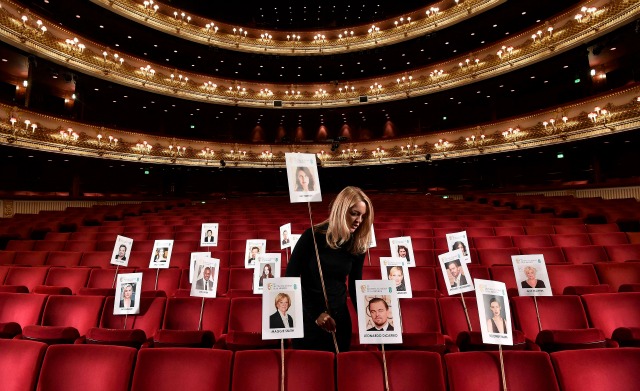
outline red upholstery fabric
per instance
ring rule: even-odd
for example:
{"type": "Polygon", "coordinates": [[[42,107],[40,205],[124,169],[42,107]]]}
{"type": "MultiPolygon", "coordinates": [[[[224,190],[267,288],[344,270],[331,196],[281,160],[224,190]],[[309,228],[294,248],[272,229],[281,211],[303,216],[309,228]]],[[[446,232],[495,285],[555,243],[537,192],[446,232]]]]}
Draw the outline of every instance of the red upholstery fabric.
{"type": "Polygon", "coordinates": [[[506,248],[515,247],[510,236],[487,236],[483,237],[475,237],[471,239],[476,249],[487,249],[506,248]]]}
{"type": "MultiPolygon", "coordinates": [[[[465,352],[463,353],[454,353],[445,355],[450,391],[502,390],[501,366],[498,352],[465,352]]],[[[543,390],[548,391],[559,390],[551,362],[547,353],[538,352],[504,351],[503,358],[505,375],[508,390],[513,391],[543,390]]]]}
{"type": "Polygon", "coordinates": [[[603,246],[595,245],[590,245],[588,246],[582,246],[562,247],[562,248],[566,261],[576,265],[580,264],[602,262],[609,261],[605,250],[603,246]]]}
{"type": "Polygon", "coordinates": [[[35,389],[36,383],[46,348],[46,344],[31,341],[19,340],[0,340],[0,380],[0,388],[4,391],[25,391],[35,389]]]}
{"type": "MultiPolygon", "coordinates": [[[[299,390],[320,391],[333,390],[335,386],[334,353],[324,352],[297,350],[286,350],[284,359],[285,371],[285,390],[299,390]]],[[[279,350],[261,350],[259,351],[243,351],[235,353],[232,386],[231,391],[257,390],[266,391],[279,391],[281,379],[281,355],[279,350]],[[247,376],[247,368],[252,368],[251,376],[247,376]]]]}
{"type": "Polygon", "coordinates": [[[565,287],[562,293],[564,295],[577,295],[579,296],[589,294],[606,293],[610,291],[610,287],[604,283],[599,285],[577,285],[569,286],[565,287]]]}
{"type": "Polygon", "coordinates": [[[516,280],[513,267],[505,265],[506,266],[494,266],[490,268],[490,273],[492,277],[492,280],[504,282],[509,296],[518,296],[518,291],[517,289],[520,282],[516,280]]]}
{"type": "Polygon", "coordinates": [[[4,285],[17,285],[26,286],[31,291],[37,286],[43,284],[49,269],[48,267],[13,267],[8,271],[4,285]]]}
{"type": "Polygon", "coordinates": [[[43,342],[50,345],[55,344],[72,344],[81,336],[76,328],[67,326],[40,326],[32,325],[30,326],[24,326],[22,334],[22,338],[35,341],[43,342]]]}
{"type": "MultiPolygon", "coordinates": [[[[127,316],[126,325],[126,329],[135,329],[142,330],[148,338],[152,337],[155,333],[161,327],[164,316],[165,305],[167,299],[160,297],[152,298],[142,297],[140,301],[140,313],[136,315],[127,316]]],[[[114,297],[106,297],[100,323],[100,328],[115,329],[125,329],[125,317],[121,315],[113,315],[114,301],[114,297]]]]}
{"type": "Polygon", "coordinates": [[[96,345],[81,345],[58,345],[49,347],[45,355],[38,383],[37,391],[62,391],[75,390],[98,391],[128,391],[136,355],[136,349],[118,346],[96,345]]]}
{"type": "Polygon", "coordinates": [[[549,247],[553,246],[550,236],[545,234],[537,234],[533,235],[530,234],[526,235],[511,236],[515,247],[549,247]]]}
{"type": "Polygon", "coordinates": [[[636,391],[640,382],[640,348],[628,348],[626,349],[598,349],[556,352],[551,354],[551,357],[559,384],[563,391],[605,390],[628,391],[636,391]]]}
{"type": "Polygon", "coordinates": [[[617,329],[613,332],[612,339],[618,343],[620,347],[640,347],[640,327],[622,327],[617,329]]]}
{"type": "Polygon", "coordinates": [[[591,240],[593,244],[598,245],[612,245],[627,244],[629,243],[627,235],[623,232],[604,232],[602,233],[590,233],[589,235],[591,240]]]}
{"type": "Polygon", "coordinates": [[[110,267],[111,252],[103,251],[97,251],[93,252],[84,252],[80,262],[80,266],[92,267],[105,268],[105,269],[110,267]]]}
{"type": "Polygon", "coordinates": [[[91,271],[86,287],[89,288],[104,288],[109,289],[115,292],[114,283],[116,275],[117,274],[132,273],[134,270],[130,268],[119,268],[117,273],[115,268],[111,269],[99,269],[95,268],[90,270],[91,271]]]}
{"type": "Polygon", "coordinates": [[[46,261],[46,265],[53,266],[69,267],[78,266],[80,262],[82,256],[81,252],[52,251],[51,251],[50,250],[48,257],[46,261]]]}
{"type": "Polygon", "coordinates": [[[467,227],[464,229],[467,233],[468,238],[469,237],[488,236],[495,236],[495,232],[493,227],[467,227]]]}
{"type": "Polygon", "coordinates": [[[583,246],[592,244],[588,235],[589,234],[558,234],[554,235],[551,235],[552,242],[556,246],[564,247],[569,246],[583,246]]]}
{"type": "Polygon", "coordinates": [[[0,265],[12,265],[15,258],[15,251],[3,250],[5,251],[0,251],[0,265]]]}
{"type": "Polygon", "coordinates": [[[540,331],[536,338],[536,344],[540,346],[543,351],[550,352],[566,350],[602,348],[607,347],[606,340],[604,334],[600,329],[592,328],[586,329],[547,330],[540,331]]]}
{"type": "Polygon", "coordinates": [[[71,289],[67,287],[55,286],[51,286],[39,285],[41,286],[36,286],[33,291],[33,293],[39,294],[52,295],[72,295],[72,293],[71,289]]]}
{"type": "MultiPolygon", "coordinates": [[[[133,376],[131,391],[172,391],[177,390],[228,391],[230,387],[232,353],[227,351],[196,349],[172,348],[165,348],[161,349],[142,349],[138,354],[138,358],[133,376]]],[[[262,361],[254,361],[243,369],[251,368],[252,375],[248,376],[244,372],[244,377],[255,378],[255,364],[259,362],[262,367],[262,361]]]]}
{"type": "Polygon", "coordinates": [[[81,241],[75,240],[70,240],[66,242],[64,249],[66,251],[88,252],[96,250],[96,242],[92,240],[81,241]]]}
{"type": "Polygon", "coordinates": [[[80,335],[84,335],[90,327],[98,327],[101,312],[103,307],[104,298],[97,296],[59,296],[55,295],[49,297],[43,313],[41,325],[46,326],[64,326],[73,327],[78,330],[80,335]]]}
{"type": "Polygon", "coordinates": [[[215,340],[214,333],[210,330],[173,330],[159,329],[153,336],[153,345],[156,347],[178,347],[201,348],[209,348],[213,347],[215,340]]]}
{"type": "Polygon", "coordinates": [[[508,247],[510,248],[490,249],[479,249],[477,250],[480,261],[481,264],[485,266],[500,265],[512,265],[511,255],[520,255],[520,250],[516,247],[508,247]]]}
{"type": "Polygon", "coordinates": [[[495,226],[494,229],[496,237],[497,236],[507,236],[520,235],[524,235],[526,234],[525,229],[523,226],[507,226],[503,227],[499,226],[495,226]]]}
{"type": "Polygon", "coordinates": [[[50,269],[45,281],[45,285],[50,286],[67,287],[71,290],[72,294],[77,294],[79,289],[86,286],[91,270],[90,268],[61,268],[57,267],[50,269]]]}
{"type": "MultiPolygon", "coordinates": [[[[463,331],[459,333],[455,342],[460,351],[496,351],[499,349],[498,345],[489,344],[485,344],[482,339],[482,335],[480,331],[475,331],[471,332],[467,331],[463,331]]],[[[513,329],[512,337],[513,341],[513,345],[509,346],[502,346],[503,350],[534,350],[538,351],[540,350],[538,346],[527,341],[522,331],[513,329]]]]}
{"type": "Polygon", "coordinates": [[[625,263],[599,263],[594,265],[599,278],[600,282],[609,285],[612,292],[617,292],[622,285],[627,284],[633,284],[640,283],[640,262],[627,262],[625,263]]]}
{"type": "Polygon", "coordinates": [[[10,240],[7,244],[5,249],[11,251],[32,251],[36,241],[32,240],[10,240]]]}
{"type": "Polygon", "coordinates": [[[556,234],[581,234],[586,233],[588,232],[587,227],[587,226],[583,224],[579,224],[577,225],[560,225],[554,226],[554,230],[556,234]]]}
{"type": "Polygon", "coordinates": [[[620,293],[584,295],[582,299],[590,321],[591,325],[602,330],[606,337],[610,338],[616,329],[623,327],[640,327],[640,293],[634,292],[632,293],[620,293]]]}
{"type": "MultiPolygon", "coordinates": [[[[163,323],[163,329],[174,330],[198,330],[201,305],[203,299],[195,297],[187,298],[168,298],[165,315],[163,323]]],[[[209,330],[213,332],[216,339],[220,338],[227,330],[227,324],[229,317],[230,300],[226,298],[217,298],[215,299],[205,299],[202,322],[202,330],[209,330]]]]}
{"type": "Polygon", "coordinates": [[[428,350],[443,353],[446,348],[445,343],[445,339],[441,332],[439,311],[436,298],[428,298],[414,297],[414,298],[402,300],[402,314],[403,322],[402,327],[403,343],[400,347],[404,349],[423,350],[428,350]]]}
{"type": "Polygon", "coordinates": [[[78,295],[91,296],[115,296],[115,289],[107,288],[82,288],[78,291],[78,295]]]}
{"type": "Polygon", "coordinates": [[[520,248],[521,254],[542,254],[545,259],[545,263],[548,264],[566,263],[566,260],[562,251],[561,247],[528,247],[526,248],[520,248]]]}
{"type": "Polygon", "coordinates": [[[88,344],[116,345],[136,348],[140,348],[147,340],[146,334],[142,330],[136,329],[118,329],[96,328],[90,328],[87,332],[84,342],[88,344]]]}
{"type": "Polygon", "coordinates": [[[421,296],[421,292],[428,292],[434,289],[437,289],[437,285],[436,281],[435,270],[433,267],[414,267],[409,270],[409,274],[411,281],[412,290],[415,296],[421,296]]]}
{"type": "Polygon", "coordinates": [[[48,251],[16,251],[13,263],[14,265],[27,266],[39,266],[44,265],[48,256],[48,251]]]}
{"type": "Polygon", "coordinates": [[[29,293],[29,289],[25,286],[19,285],[0,285],[0,292],[11,293],[29,293]]]}
{"type": "Polygon", "coordinates": [[[176,268],[162,269],[150,269],[146,268],[137,270],[135,271],[143,273],[142,284],[142,288],[144,291],[151,290],[161,290],[165,291],[167,297],[172,296],[179,287],[182,271],[176,268]],[[157,288],[156,285],[156,273],[157,275],[157,288]]]}
{"type": "MultiPolygon", "coordinates": [[[[456,342],[459,333],[463,331],[468,332],[469,329],[461,298],[457,296],[455,297],[443,297],[438,299],[442,321],[443,333],[449,336],[456,342]]],[[[475,297],[465,297],[465,302],[471,324],[473,330],[480,330],[479,317],[475,297]]]]}
{"type": "Polygon", "coordinates": [[[243,350],[260,348],[274,345],[273,341],[263,341],[261,337],[262,331],[262,319],[261,315],[262,311],[262,299],[258,297],[239,297],[231,300],[228,328],[226,339],[222,342],[226,348],[233,350],[243,350]]]}
{"type": "MultiPolygon", "coordinates": [[[[426,391],[442,391],[446,389],[441,358],[438,354],[431,352],[405,351],[391,351],[386,353],[386,358],[389,386],[390,390],[399,391],[419,390],[426,391]]],[[[382,355],[378,352],[345,352],[337,355],[337,391],[360,390],[383,391],[385,387],[382,355]]]]}
{"type": "Polygon", "coordinates": [[[40,251],[60,251],[64,250],[65,245],[67,241],[56,241],[42,240],[40,241],[36,241],[33,250],[40,251]]]}
{"type": "Polygon", "coordinates": [[[587,232],[592,233],[614,232],[618,232],[620,231],[618,225],[614,223],[610,223],[608,224],[590,224],[586,225],[587,231],[587,232]]]}
{"type": "Polygon", "coordinates": [[[599,286],[599,281],[597,275],[593,266],[588,264],[583,265],[550,265],[546,266],[549,279],[553,295],[561,295],[567,287],[574,286],[599,286]]]}
{"type": "Polygon", "coordinates": [[[640,244],[622,244],[620,245],[606,245],[604,246],[610,261],[615,262],[640,261],[640,244]]]}
{"type": "Polygon", "coordinates": [[[1,286],[4,282],[7,274],[10,268],[10,266],[6,265],[2,266],[0,266],[0,284],[1,286]]]}
{"type": "Polygon", "coordinates": [[[228,290],[237,289],[246,290],[253,289],[253,269],[235,268],[231,268],[229,271],[229,283],[228,290]]]}

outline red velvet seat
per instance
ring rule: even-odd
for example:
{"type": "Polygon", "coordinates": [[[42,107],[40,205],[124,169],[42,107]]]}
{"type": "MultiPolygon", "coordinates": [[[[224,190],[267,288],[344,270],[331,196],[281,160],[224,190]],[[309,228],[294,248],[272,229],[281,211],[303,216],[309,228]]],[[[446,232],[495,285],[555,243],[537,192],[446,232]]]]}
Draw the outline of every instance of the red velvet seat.
{"type": "Polygon", "coordinates": [[[589,236],[593,244],[598,245],[622,245],[630,243],[627,236],[624,232],[604,232],[602,233],[590,233],[589,236]]]}
{"type": "Polygon", "coordinates": [[[618,292],[621,286],[627,284],[640,284],[640,262],[628,262],[626,263],[602,263],[594,264],[600,282],[604,284],[608,284],[612,292],[618,292]]]}
{"type": "Polygon", "coordinates": [[[589,233],[594,233],[615,232],[619,232],[620,230],[617,224],[613,223],[608,223],[610,224],[587,224],[586,226],[588,234],[589,233]]]}
{"type": "Polygon", "coordinates": [[[3,285],[7,274],[10,269],[10,266],[8,265],[0,265],[0,285],[3,285]]]}
{"type": "Polygon", "coordinates": [[[32,251],[36,242],[35,240],[9,240],[9,241],[6,246],[5,249],[9,251],[32,251]]]}
{"type": "Polygon", "coordinates": [[[617,293],[591,294],[582,296],[582,300],[589,318],[591,325],[602,330],[607,338],[611,338],[615,340],[622,346],[627,346],[640,347],[640,292],[634,292],[632,293],[617,293]]]}
{"type": "Polygon", "coordinates": [[[389,349],[399,349],[431,351],[442,354],[452,349],[457,350],[453,341],[450,337],[443,335],[440,324],[440,317],[436,298],[418,297],[402,299],[402,333],[403,343],[400,345],[389,345],[389,349]]]}
{"type": "Polygon", "coordinates": [[[48,232],[45,236],[44,241],[60,241],[64,242],[70,239],[72,233],[68,232],[48,232]]]}
{"type": "Polygon", "coordinates": [[[47,349],[39,378],[37,391],[61,391],[76,390],[99,391],[128,391],[130,383],[137,351],[133,348],[117,346],[95,345],[65,345],[51,346],[47,349]]]}
{"type": "Polygon", "coordinates": [[[518,289],[519,281],[516,281],[514,270],[512,266],[504,265],[497,265],[490,268],[491,281],[492,280],[504,282],[507,289],[508,296],[510,297],[518,295],[518,289]]]}
{"type": "Polygon", "coordinates": [[[97,252],[84,252],[80,262],[80,266],[92,267],[103,268],[109,268],[111,259],[111,252],[101,251],[100,252],[96,251],[97,252]]]}
{"type": "Polygon", "coordinates": [[[48,296],[47,295],[15,293],[0,292],[0,338],[12,338],[21,333],[23,327],[30,325],[36,325],[40,323],[43,310],[48,296]]]}
{"type": "Polygon", "coordinates": [[[512,226],[508,227],[496,226],[495,225],[494,230],[496,236],[505,236],[524,235],[526,234],[525,229],[523,226],[512,226]]]}
{"type": "Polygon", "coordinates": [[[88,280],[91,269],[89,268],[68,268],[54,267],[49,270],[44,285],[54,287],[68,287],[71,291],[72,294],[77,294],[80,288],[85,287],[88,280]]]}
{"type": "Polygon", "coordinates": [[[566,263],[563,251],[560,247],[530,247],[524,248],[520,248],[521,254],[543,254],[546,264],[561,264],[566,263]]]}
{"type": "Polygon", "coordinates": [[[583,224],[579,224],[577,225],[560,225],[554,226],[554,233],[557,234],[583,234],[588,233],[587,226],[583,224]]]}
{"type": "Polygon", "coordinates": [[[602,292],[608,292],[609,288],[608,285],[600,284],[593,265],[585,264],[580,265],[547,265],[547,271],[553,295],[572,294],[580,294],[602,292]]]}
{"type": "MultiPolygon", "coordinates": [[[[390,390],[399,391],[419,390],[424,391],[442,391],[446,390],[441,356],[436,353],[415,351],[388,351],[386,355],[387,370],[390,390]]],[[[344,391],[361,390],[380,391],[385,390],[383,360],[380,352],[368,352],[346,352],[337,354],[337,391],[344,391]]]]}
{"type": "Polygon", "coordinates": [[[13,265],[20,266],[40,266],[44,265],[48,256],[48,251],[16,251],[13,263],[13,265]]]}
{"type": "Polygon", "coordinates": [[[511,248],[491,249],[478,249],[477,251],[479,260],[481,264],[485,266],[500,265],[512,265],[512,260],[511,255],[520,255],[520,250],[516,247],[509,247],[511,248]]]}
{"type": "Polygon", "coordinates": [[[540,317],[541,331],[539,328],[534,301],[532,297],[525,296],[521,297],[515,297],[511,298],[514,322],[519,330],[523,331],[527,339],[534,341],[545,351],[554,351],[572,349],[584,349],[608,346],[602,330],[590,328],[582,305],[579,296],[567,296],[537,297],[538,312],[540,317]]]}
{"type": "Polygon", "coordinates": [[[205,299],[201,328],[199,324],[202,299],[195,297],[186,298],[168,298],[162,329],[158,331],[154,337],[154,346],[167,347],[211,347],[215,341],[219,339],[226,333],[229,314],[230,300],[226,298],[205,299]]]}
{"type": "Polygon", "coordinates": [[[475,227],[471,226],[473,227],[467,227],[464,229],[466,232],[468,237],[489,236],[495,236],[495,232],[493,227],[475,227]]]}
{"type": "Polygon", "coordinates": [[[114,301],[114,297],[107,297],[104,304],[99,328],[92,328],[88,330],[85,340],[86,343],[128,346],[138,348],[144,344],[151,342],[152,337],[161,326],[163,321],[166,299],[161,297],[142,297],[140,301],[140,313],[136,315],[127,316],[125,321],[125,315],[113,315],[114,301]]]}
{"type": "Polygon", "coordinates": [[[4,250],[0,250],[0,265],[9,265],[13,264],[15,257],[15,251],[4,250]]]}
{"type": "MultiPolygon", "coordinates": [[[[498,352],[465,352],[463,353],[453,353],[445,356],[450,391],[498,390],[502,390],[502,382],[500,358],[498,352]]],[[[508,390],[513,391],[542,390],[548,391],[559,390],[550,359],[547,353],[541,352],[523,352],[503,351],[504,371],[508,390]]]]}
{"type": "MultiPolygon", "coordinates": [[[[433,236],[433,229],[431,228],[422,228],[408,227],[404,227],[402,232],[403,232],[401,236],[410,236],[413,242],[416,238],[432,238],[433,236]]],[[[377,239],[377,234],[376,237],[377,239]]]]}
{"type": "Polygon", "coordinates": [[[142,279],[142,287],[143,291],[156,290],[161,290],[165,292],[167,297],[173,296],[176,290],[179,289],[180,281],[182,270],[177,268],[159,269],[153,269],[146,268],[142,269],[137,269],[136,272],[141,272],[143,276],[142,279]],[[157,280],[157,286],[155,285],[157,280]]]}
{"type": "Polygon", "coordinates": [[[533,226],[526,226],[524,227],[526,236],[527,235],[545,235],[554,234],[556,233],[552,225],[541,225],[539,226],[535,225],[533,226]]]}
{"type": "Polygon", "coordinates": [[[227,335],[217,341],[215,346],[235,351],[279,347],[281,341],[262,340],[262,319],[261,315],[262,311],[262,297],[238,297],[232,299],[229,312],[227,335]]]}
{"type": "Polygon", "coordinates": [[[17,286],[25,286],[29,291],[33,291],[35,287],[43,284],[50,267],[11,267],[7,273],[4,284],[6,286],[10,285],[17,286]]]}
{"type": "MultiPolygon", "coordinates": [[[[163,348],[161,349],[143,349],[139,351],[132,382],[131,391],[172,391],[177,390],[228,391],[231,384],[231,377],[232,353],[227,351],[183,348],[163,348]]],[[[255,361],[242,369],[251,368],[251,377],[245,371],[245,378],[257,379],[255,375],[258,368],[254,368],[255,364],[260,361],[255,361]]],[[[262,361],[258,367],[262,367],[262,361]]]]}
{"type": "Polygon", "coordinates": [[[38,251],[60,251],[64,250],[64,248],[67,242],[65,241],[57,241],[44,240],[40,241],[36,241],[35,246],[34,244],[33,250],[38,251]]]}
{"type": "Polygon", "coordinates": [[[486,236],[484,237],[474,237],[472,240],[475,248],[479,250],[482,249],[487,249],[508,248],[515,247],[510,236],[486,236]]]}
{"type": "Polygon", "coordinates": [[[619,245],[606,245],[604,246],[610,261],[615,262],[640,261],[640,244],[621,244],[619,245]]]}
{"type": "Polygon", "coordinates": [[[88,252],[96,250],[96,242],[91,240],[83,241],[71,240],[66,242],[64,250],[67,251],[88,252]]]}
{"type": "MultiPolygon", "coordinates": [[[[98,236],[97,232],[73,232],[71,235],[70,240],[94,240],[92,241],[98,240],[98,236]]],[[[90,228],[88,227],[83,227],[86,228],[90,228]]]]}
{"type": "Polygon", "coordinates": [[[420,267],[431,267],[435,266],[437,262],[436,253],[439,253],[441,251],[431,249],[417,250],[414,249],[413,254],[414,252],[414,258],[415,266],[420,267]]]}
{"type": "Polygon", "coordinates": [[[553,245],[551,240],[550,235],[542,234],[537,235],[523,235],[511,236],[515,247],[552,247],[553,245]]]}
{"type": "MultiPolygon", "coordinates": [[[[442,297],[438,299],[442,323],[442,329],[443,333],[449,336],[455,341],[457,341],[458,335],[462,332],[470,332],[460,295],[450,297],[442,297]]],[[[475,297],[465,297],[465,302],[473,331],[480,331],[480,326],[478,312],[475,297]]]]}
{"type": "Polygon", "coordinates": [[[113,269],[101,269],[93,268],[90,273],[89,278],[86,285],[87,288],[98,288],[111,289],[115,291],[114,286],[115,279],[117,274],[121,274],[130,273],[134,272],[134,269],[128,268],[118,268],[117,273],[115,268],[113,269]]]}
{"type": "Polygon", "coordinates": [[[603,246],[595,245],[591,245],[587,246],[582,246],[562,247],[562,251],[566,260],[570,263],[578,265],[579,264],[603,262],[607,262],[608,258],[605,250],[603,246]]]}
{"type": "Polygon", "coordinates": [[[412,292],[414,297],[433,297],[438,288],[435,270],[433,267],[415,267],[408,270],[411,281],[412,292]]]}
{"type": "Polygon", "coordinates": [[[605,390],[628,391],[636,391],[640,382],[640,348],[627,348],[625,349],[593,349],[587,350],[555,352],[550,355],[554,366],[559,385],[563,391],[605,390]]]}
{"type": "Polygon", "coordinates": [[[554,245],[562,247],[575,246],[584,246],[592,244],[588,234],[557,234],[555,235],[551,235],[551,239],[554,245]]]}
{"type": "Polygon", "coordinates": [[[0,378],[0,388],[4,391],[25,391],[34,390],[37,382],[38,376],[47,345],[39,342],[20,340],[4,340],[0,339],[0,378]]]}
{"type": "MultiPolygon", "coordinates": [[[[286,350],[284,359],[285,371],[285,390],[297,390],[320,391],[333,390],[335,386],[334,354],[329,352],[297,350],[286,350]]],[[[255,350],[235,352],[233,367],[232,391],[256,390],[267,391],[279,391],[281,383],[281,354],[279,350],[255,350]],[[251,368],[251,376],[247,376],[246,368],[251,368]],[[256,362],[261,364],[256,366],[256,362]]]]}
{"type": "Polygon", "coordinates": [[[252,269],[231,268],[229,271],[229,283],[227,292],[230,293],[239,291],[250,292],[252,295],[253,289],[253,276],[254,270],[252,269]]]}
{"type": "MultiPolygon", "coordinates": [[[[433,249],[434,245],[433,238],[412,238],[411,244],[412,243],[413,250],[420,250],[433,249]]],[[[387,250],[387,254],[391,251],[387,250]]]]}
{"type": "Polygon", "coordinates": [[[82,256],[81,252],[52,251],[50,251],[45,264],[49,266],[53,266],[70,267],[78,266],[81,260],[82,256]]]}
{"type": "Polygon", "coordinates": [[[85,335],[90,328],[98,326],[103,306],[104,298],[99,296],[74,296],[52,295],[48,299],[43,312],[41,325],[32,325],[23,327],[23,338],[44,342],[49,344],[66,343],[72,343],[80,336],[85,335]]]}

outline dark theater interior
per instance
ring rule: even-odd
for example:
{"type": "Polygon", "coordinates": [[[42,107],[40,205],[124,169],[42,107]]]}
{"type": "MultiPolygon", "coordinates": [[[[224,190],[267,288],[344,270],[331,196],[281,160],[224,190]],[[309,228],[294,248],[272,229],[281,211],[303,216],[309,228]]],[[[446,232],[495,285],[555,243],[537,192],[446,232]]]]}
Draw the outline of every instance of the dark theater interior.
{"type": "Polygon", "coordinates": [[[193,0],[4,0],[0,6],[0,391],[250,391],[314,391],[637,390],[640,384],[640,0],[542,0],[338,1],[228,2],[193,0]]]}

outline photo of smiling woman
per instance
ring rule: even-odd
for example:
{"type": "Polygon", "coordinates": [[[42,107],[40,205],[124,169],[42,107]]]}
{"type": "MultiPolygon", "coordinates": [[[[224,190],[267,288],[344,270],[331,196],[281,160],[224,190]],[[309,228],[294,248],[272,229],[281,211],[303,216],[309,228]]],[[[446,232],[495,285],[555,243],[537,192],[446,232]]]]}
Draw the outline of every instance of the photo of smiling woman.
{"type": "Polygon", "coordinates": [[[122,297],[119,304],[120,308],[130,308],[134,307],[135,303],[134,296],[133,298],[134,292],[135,294],[133,284],[129,283],[126,283],[122,285],[122,297]]]}
{"type": "Polygon", "coordinates": [[[315,190],[315,181],[313,176],[308,167],[296,167],[296,173],[295,177],[296,181],[295,187],[295,191],[302,192],[307,192],[315,190]]]}

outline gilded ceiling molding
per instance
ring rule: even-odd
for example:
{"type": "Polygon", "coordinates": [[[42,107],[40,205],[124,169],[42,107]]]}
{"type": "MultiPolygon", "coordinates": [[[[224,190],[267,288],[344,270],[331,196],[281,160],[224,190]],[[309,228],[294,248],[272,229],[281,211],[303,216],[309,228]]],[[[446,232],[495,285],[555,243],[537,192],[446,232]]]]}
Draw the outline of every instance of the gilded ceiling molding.
{"type": "MultiPolygon", "coordinates": [[[[365,95],[370,103],[386,102],[434,93],[491,78],[552,57],[607,33],[637,18],[640,13],[640,0],[612,0],[599,8],[580,5],[537,27],[475,52],[427,67],[370,79],[357,80],[341,85],[308,83],[299,85],[264,83],[252,83],[239,80],[220,79],[169,68],[121,53],[74,35],[58,26],[5,4],[0,13],[0,39],[14,46],[87,74],[134,88],[174,97],[217,104],[264,108],[299,108],[346,107],[360,104],[360,97],[365,95]]],[[[593,5],[591,1],[583,3],[593,5]]]]}
{"type": "Polygon", "coordinates": [[[334,167],[353,165],[393,164],[424,160],[427,153],[432,160],[456,158],[527,149],[640,129],[640,85],[620,91],[578,102],[544,112],[498,122],[433,134],[402,138],[370,141],[331,140],[312,144],[257,144],[227,143],[162,137],[94,126],[36,113],[7,105],[0,105],[0,144],[43,151],[124,161],[191,166],[214,167],[227,165],[244,168],[261,167],[285,167],[284,154],[288,152],[315,153],[323,166],[334,167]]]}
{"type": "Polygon", "coordinates": [[[274,54],[290,56],[328,55],[352,52],[388,45],[412,39],[453,25],[493,8],[507,0],[443,0],[407,13],[401,17],[383,20],[374,24],[360,25],[340,29],[309,31],[288,31],[256,29],[245,26],[226,24],[195,15],[189,15],[183,10],[152,0],[91,0],[92,2],[133,21],[168,34],[195,42],[231,50],[263,54],[274,54]]]}

